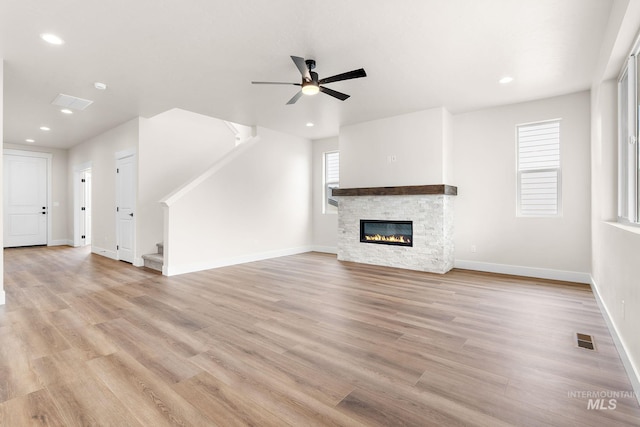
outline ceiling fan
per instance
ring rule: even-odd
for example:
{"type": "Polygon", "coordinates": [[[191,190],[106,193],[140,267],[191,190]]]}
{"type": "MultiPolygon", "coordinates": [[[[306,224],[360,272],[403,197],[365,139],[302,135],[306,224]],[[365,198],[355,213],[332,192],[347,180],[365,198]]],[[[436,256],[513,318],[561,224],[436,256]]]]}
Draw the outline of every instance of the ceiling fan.
{"type": "Polygon", "coordinates": [[[322,92],[343,101],[351,96],[320,85],[329,83],[356,78],[366,77],[366,72],[363,68],[324,78],[319,80],[316,72],[312,71],[316,65],[315,60],[302,58],[295,56],[290,57],[302,75],[302,79],[301,83],[269,82],[262,82],[252,81],[252,84],[268,84],[301,86],[301,90],[288,101],[286,105],[294,104],[303,94],[308,95],[313,95],[322,92]]]}

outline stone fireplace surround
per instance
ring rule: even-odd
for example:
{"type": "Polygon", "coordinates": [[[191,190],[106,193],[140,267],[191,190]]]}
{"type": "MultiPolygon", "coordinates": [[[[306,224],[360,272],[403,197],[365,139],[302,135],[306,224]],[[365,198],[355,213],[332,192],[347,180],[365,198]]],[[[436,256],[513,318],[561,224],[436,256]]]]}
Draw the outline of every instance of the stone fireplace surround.
{"type": "Polygon", "coordinates": [[[338,199],[338,260],[393,267],[443,274],[453,268],[454,260],[453,228],[454,214],[453,206],[457,188],[449,185],[422,185],[414,186],[355,188],[342,188],[333,190],[333,196],[338,199]],[[413,221],[413,246],[372,245],[360,242],[360,219],[378,220],[413,221]]]}

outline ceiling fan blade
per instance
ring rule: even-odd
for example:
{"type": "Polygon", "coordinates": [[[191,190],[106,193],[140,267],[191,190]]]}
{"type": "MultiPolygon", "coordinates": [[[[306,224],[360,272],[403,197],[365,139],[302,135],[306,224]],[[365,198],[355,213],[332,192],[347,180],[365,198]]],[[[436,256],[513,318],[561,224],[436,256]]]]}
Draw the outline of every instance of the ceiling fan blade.
{"type": "Polygon", "coordinates": [[[250,82],[253,84],[262,84],[281,85],[292,85],[301,86],[301,84],[299,83],[278,82],[269,82],[255,81],[250,82]]]}
{"type": "Polygon", "coordinates": [[[345,94],[325,87],[319,86],[319,90],[324,93],[334,97],[343,101],[350,97],[350,95],[345,94]]]}
{"type": "Polygon", "coordinates": [[[287,105],[290,105],[296,103],[298,99],[302,96],[302,91],[300,91],[290,99],[287,103],[287,105]]]}
{"type": "Polygon", "coordinates": [[[318,84],[324,84],[339,81],[357,78],[366,77],[366,72],[363,68],[351,71],[336,75],[319,80],[318,84]]]}
{"type": "Polygon", "coordinates": [[[311,77],[310,72],[305,62],[305,59],[300,57],[295,56],[291,56],[291,58],[300,72],[303,78],[307,81],[312,81],[311,77]]]}

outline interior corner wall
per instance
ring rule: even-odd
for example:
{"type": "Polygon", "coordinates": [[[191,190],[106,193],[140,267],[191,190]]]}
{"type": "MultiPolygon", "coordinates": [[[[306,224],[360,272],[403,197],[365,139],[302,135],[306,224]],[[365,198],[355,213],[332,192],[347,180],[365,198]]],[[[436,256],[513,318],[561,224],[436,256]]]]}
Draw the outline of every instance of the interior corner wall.
{"type": "Polygon", "coordinates": [[[259,127],[257,134],[260,140],[176,202],[170,206],[168,229],[169,239],[165,247],[168,263],[168,275],[178,274],[307,251],[311,249],[312,220],[311,173],[312,152],[311,141],[259,127]]]}
{"type": "Polygon", "coordinates": [[[222,120],[180,109],[172,109],[148,119],[141,119],[138,164],[138,209],[137,216],[143,220],[137,222],[136,258],[140,259],[142,255],[156,252],[156,244],[162,242],[164,237],[164,210],[158,201],[210,166],[226,153],[235,147],[235,136],[222,120]]]}
{"type": "Polygon", "coordinates": [[[455,185],[454,176],[455,178],[454,169],[454,156],[453,152],[454,148],[453,119],[453,115],[447,110],[443,108],[442,111],[442,130],[443,128],[442,145],[443,148],[442,159],[443,170],[442,174],[443,178],[441,183],[451,185],[455,185]]]}
{"type": "Polygon", "coordinates": [[[313,164],[312,169],[313,176],[312,181],[313,191],[312,189],[313,199],[312,213],[313,223],[313,247],[315,251],[331,253],[337,253],[337,240],[338,218],[337,212],[324,213],[324,153],[339,150],[339,137],[331,137],[312,141],[312,160],[313,164]]]}
{"type": "Polygon", "coordinates": [[[444,155],[445,121],[443,117],[450,114],[442,107],[428,110],[341,127],[339,139],[340,149],[340,185],[344,188],[441,184],[451,184],[443,181],[447,178],[443,165],[444,155]]]}
{"type": "MultiPolygon", "coordinates": [[[[74,195],[73,182],[74,167],[84,163],[91,162],[92,166],[92,252],[112,258],[116,258],[116,217],[115,213],[116,201],[116,165],[115,152],[138,149],[139,129],[140,118],[135,118],[73,147],[69,150],[68,159],[68,181],[67,194],[74,195]]],[[[73,215],[68,215],[67,228],[70,234],[74,231],[73,215]]],[[[69,212],[73,212],[73,200],[68,200],[69,212]]]]}
{"type": "Polygon", "coordinates": [[[588,283],[591,259],[590,200],[590,134],[590,94],[586,91],[568,95],[454,115],[454,131],[455,182],[458,187],[455,210],[455,229],[454,233],[456,266],[465,268],[570,280],[588,283]],[[516,216],[516,124],[561,118],[561,169],[562,215],[558,217],[538,218],[516,216]]]}
{"type": "MultiPolygon", "coordinates": [[[[618,149],[617,80],[610,75],[595,82],[592,89],[591,114],[592,118],[591,137],[592,176],[591,184],[592,200],[592,286],[604,310],[603,315],[613,329],[612,333],[622,355],[622,359],[640,402],[640,335],[637,330],[640,323],[640,266],[638,255],[640,251],[640,227],[623,226],[617,222],[618,149]]],[[[632,48],[633,40],[640,30],[640,2],[629,2],[621,11],[617,25],[612,30],[618,47],[625,55],[632,48]]],[[[620,71],[623,62],[609,52],[600,52],[605,55],[603,68],[611,68],[614,75],[620,71]]]]}
{"type": "MultiPolygon", "coordinates": [[[[3,77],[4,65],[4,61],[2,57],[0,57],[0,138],[3,134],[3,110],[4,100],[3,95],[4,81],[3,77]]],[[[0,251],[0,305],[4,305],[5,301],[4,283],[3,278],[4,264],[2,251],[0,251]]],[[[0,184],[2,184],[3,176],[3,168],[4,160],[0,164],[0,184]]],[[[0,224],[0,241],[3,241],[3,224],[0,224]]],[[[0,217],[5,214],[2,211],[4,205],[0,203],[0,217]]],[[[0,196],[2,196],[3,189],[3,185],[0,185],[0,196]]],[[[2,144],[4,148],[4,141],[2,138],[2,144]]]]}
{"type": "Polygon", "coordinates": [[[73,211],[68,207],[72,206],[72,201],[68,196],[68,150],[48,147],[42,147],[30,145],[5,144],[3,148],[44,153],[48,153],[52,155],[51,188],[51,193],[52,199],[49,203],[49,213],[51,216],[51,241],[49,241],[49,246],[64,245],[71,245],[73,241],[71,231],[68,230],[68,213],[73,211]]]}

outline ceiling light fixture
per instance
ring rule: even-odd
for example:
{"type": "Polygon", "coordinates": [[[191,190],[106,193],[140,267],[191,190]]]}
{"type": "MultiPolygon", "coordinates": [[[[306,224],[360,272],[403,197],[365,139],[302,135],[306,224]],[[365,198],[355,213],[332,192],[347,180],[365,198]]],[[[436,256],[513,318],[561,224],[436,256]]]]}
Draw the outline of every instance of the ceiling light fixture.
{"type": "Polygon", "coordinates": [[[73,114],[73,113],[74,112],[69,109],[61,109],[60,111],[64,114],[70,115],[73,114]]]}
{"type": "Polygon", "coordinates": [[[301,90],[304,95],[314,95],[318,93],[319,91],[319,87],[317,83],[311,82],[304,82],[301,90]]]}
{"type": "Polygon", "coordinates": [[[57,36],[53,34],[49,33],[45,33],[40,35],[41,38],[48,43],[55,45],[60,45],[64,44],[64,40],[57,36]]]}
{"type": "Polygon", "coordinates": [[[24,140],[26,141],[25,142],[29,143],[33,143],[36,141],[33,139],[29,138],[24,140]]]}
{"type": "Polygon", "coordinates": [[[311,122],[307,122],[306,125],[308,127],[313,127],[314,125],[315,124],[311,122]]]}
{"type": "Polygon", "coordinates": [[[107,85],[105,83],[99,82],[95,82],[94,84],[94,88],[98,90],[105,90],[107,89],[107,85]]]}
{"type": "Polygon", "coordinates": [[[46,126],[41,126],[39,129],[43,131],[50,131],[50,128],[46,126]]]}
{"type": "Polygon", "coordinates": [[[507,76],[504,77],[499,80],[500,85],[501,84],[506,84],[510,83],[514,80],[513,77],[507,76]]]}

